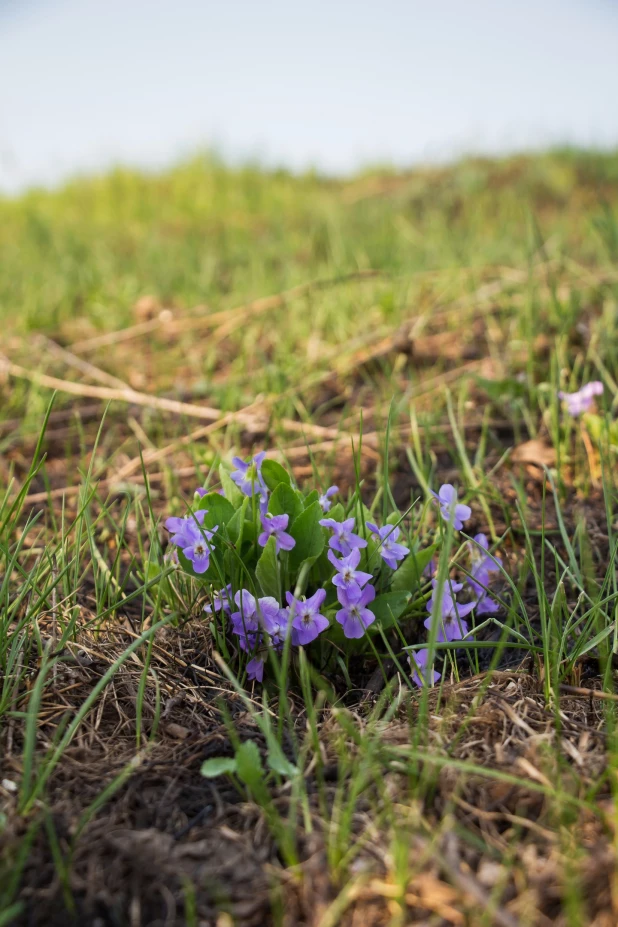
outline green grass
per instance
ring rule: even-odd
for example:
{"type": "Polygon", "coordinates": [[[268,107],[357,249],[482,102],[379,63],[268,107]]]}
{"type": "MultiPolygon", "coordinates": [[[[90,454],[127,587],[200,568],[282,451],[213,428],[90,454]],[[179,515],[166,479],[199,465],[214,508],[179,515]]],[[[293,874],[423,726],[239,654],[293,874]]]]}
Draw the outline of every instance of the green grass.
{"type": "MultiPolygon", "coordinates": [[[[42,858],[56,875],[60,902],[68,913],[82,900],[77,871],[98,821],[116,812],[150,763],[164,764],[169,704],[180,691],[187,706],[182,723],[217,733],[210,756],[236,757],[236,768],[215,782],[220,790],[230,785],[287,882],[270,871],[274,923],[285,923],[283,911],[314,884],[321,927],[379,905],[381,922],[408,924],[413,910],[435,924],[450,906],[464,914],[464,924],[548,922],[578,926],[612,905],[603,899],[614,872],[597,892],[587,869],[594,841],[612,851],[616,742],[613,661],[618,638],[615,420],[618,368],[618,155],[556,152],[534,158],[466,162],[444,169],[372,173],[347,181],[230,169],[207,158],[158,177],[124,172],[0,202],[0,352],[27,372],[0,382],[0,924],[17,921],[42,858]],[[491,670],[466,685],[464,663],[446,660],[440,687],[417,692],[407,677],[406,647],[424,638],[402,633],[375,637],[376,666],[394,660],[397,670],[379,694],[366,702],[344,690],[358,685],[349,661],[325,679],[302,655],[293,689],[245,690],[232,670],[230,642],[203,621],[198,583],[163,564],[160,517],[181,511],[198,479],[216,483],[214,466],[252,443],[273,450],[322,487],[343,476],[344,493],[358,493],[380,515],[412,506],[404,522],[410,537],[430,537],[432,509],[421,502],[443,476],[457,482],[472,505],[479,528],[508,554],[491,670]],[[103,382],[33,335],[43,335],[146,394],[237,411],[259,399],[257,420],[220,427],[160,459],[148,456],[204,423],[113,400],[108,409],[36,383],[37,371],[75,383],[103,382]],[[171,310],[173,323],[195,327],[166,333],[165,322],[151,332],[101,348],[78,345],[139,322],[134,303],[147,293],[171,310]],[[601,413],[582,422],[565,422],[555,392],[597,377],[606,385],[601,413]],[[64,818],[64,789],[77,746],[107,763],[64,818]],[[508,463],[510,448],[533,438],[555,450],[549,473],[508,463]],[[314,280],[326,283],[247,316],[243,310],[209,324],[208,316],[314,280]],[[558,892],[560,922],[526,851],[552,859],[564,882],[558,892]],[[495,668],[510,648],[528,653],[515,696],[495,668]],[[595,659],[591,684],[609,698],[579,701],[569,688],[595,659]],[[31,503],[31,495],[64,486],[79,487],[79,495],[31,503]],[[507,725],[515,759],[493,757],[507,725]],[[353,435],[355,453],[331,434],[353,435]],[[127,461],[137,461],[129,476],[117,478],[127,461]]],[[[196,922],[204,900],[199,880],[180,869],[179,922],[196,922]]],[[[465,560],[448,532],[439,565],[441,579],[465,560]]],[[[482,640],[459,647],[476,674],[483,652],[482,640]]],[[[216,891],[220,911],[235,914],[224,878],[216,891]]],[[[203,757],[194,747],[192,789],[203,757]]],[[[280,665],[277,679],[288,679],[289,666],[280,665]]]]}

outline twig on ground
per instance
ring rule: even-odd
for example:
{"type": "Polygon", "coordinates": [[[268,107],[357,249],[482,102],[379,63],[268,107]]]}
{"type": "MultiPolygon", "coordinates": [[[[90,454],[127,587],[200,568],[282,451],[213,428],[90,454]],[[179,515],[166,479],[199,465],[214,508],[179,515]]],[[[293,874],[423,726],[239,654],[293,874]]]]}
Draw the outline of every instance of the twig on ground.
{"type": "Polygon", "coordinates": [[[372,279],[386,275],[384,271],[368,269],[354,272],[326,280],[314,280],[298,285],[280,293],[261,298],[249,303],[226,310],[198,317],[177,319],[170,318],[164,311],[155,319],[123,329],[73,343],[70,348],[74,352],[85,352],[131,339],[163,327],[167,334],[177,334],[189,331],[220,326],[238,318],[238,324],[242,324],[249,315],[254,316],[282,305],[287,301],[314,290],[322,289],[357,280],[372,279]]]}

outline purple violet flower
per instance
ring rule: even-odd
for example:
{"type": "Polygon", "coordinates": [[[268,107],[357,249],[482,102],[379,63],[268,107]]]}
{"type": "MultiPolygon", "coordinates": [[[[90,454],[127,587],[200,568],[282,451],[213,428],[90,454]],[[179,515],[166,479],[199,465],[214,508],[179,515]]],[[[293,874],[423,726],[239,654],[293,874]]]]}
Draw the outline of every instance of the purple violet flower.
{"type": "Polygon", "coordinates": [[[273,618],[269,625],[270,630],[266,638],[262,635],[251,634],[238,636],[241,648],[245,650],[258,648],[252,659],[248,663],[246,667],[249,680],[263,681],[264,668],[268,655],[269,646],[273,648],[277,653],[281,653],[288,633],[289,625],[289,614],[287,609],[279,609],[277,618],[273,618]],[[252,643],[250,649],[245,645],[252,643]]]}
{"type": "Polygon", "coordinates": [[[354,518],[352,517],[342,522],[339,522],[331,518],[321,519],[319,523],[322,526],[330,529],[333,533],[329,541],[329,546],[334,550],[339,552],[344,556],[349,556],[353,549],[362,548],[367,547],[367,541],[359,536],[352,533],[354,526],[354,518]]]}
{"type": "Polygon", "coordinates": [[[398,561],[404,559],[409,552],[409,548],[404,545],[397,543],[400,533],[400,528],[397,526],[386,525],[381,528],[370,522],[365,523],[371,532],[378,536],[381,542],[379,550],[384,561],[391,569],[396,570],[398,565],[398,561]]]}
{"type": "MultiPolygon", "coordinates": [[[[492,558],[483,552],[488,550],[489,546],[487,537],[481,533],[475,536],[473,540],[476,544],[468,543],[472,561],[470,572],[471,576],[467,577],[467,582],[476,598],[475,610],[477,614],[491,614],[499,611],[500,606],[486,588],[490,583],[491,574],[499,572],[499,567],[492,558]]],[[[500,556],[495,556],[495,560],[501,561],[500,556]]]]}
{"type": "Polygon", "coordinates": [[[268,514],[269,495],[267,490],[260,492],[259,501],[259,510],[261,515],[265,515],[268,514]]]}
{"type": "Polygon", "coordinates": [[[165,523],[165,528],[171,533],[170,543],[176,546],[182,547],[186,546],[187,532],[190,524],[195,525],[196,520],[199,525],[202,525],[204,518],[208,510],[199,510],[184,517],[169,517],[165,523]]]}
{"type": "Polygon", "coordinates": [[[560,399],[564,401],[568,412],[572,417],[577,417],[590,409],[594,401],[594,397],[603,394],[604,390],[603,382],[597,381],[591,381],[581,387],[579,391],[570,393],[559,391],[558,395],[560,399]]]}
{"type": "Polygon", "coordinates": [[[340,589],[345,590],[349,601],[360,599],[362,587],[372,578],[372,574],[362,571],[356,569],[360,561],[360,551],[357,547],[346,557],[340,560],[337,558],[332,550],[328,550],[328,558],[337,571],[332,580],[333,584],[340,589]]]}
{"type": "Polygon", "coordinates": [[[204,611],[208,614],[219,613],[230,614],[231,610],[232,596],[232,587],[229,583],[227,586],[220,590],[214,592],[211,598],[211,602],[204,606],[204,611]]]}
{"type": "Polygon", "coordinates": [[[263,644],[264,640],[263,635],[262,635],[255,631],[248,631],[246,632],[241,629],[239,631],[235,631],[239,639],[239,645],[241,649],[246,652],[254,652],[257,647],[263,644]]]}
{"type": "Polygon", "coordinates": [[[251,659],[246,665],[247,677],[249,681],[254,681],[263,682],[264,671],[267,655],[267,651],[262,651],[251,659]]]}
{"type": "Polygon", "coordinates": [[[366,606],[375,599],[375,588],[371,585],[366,585],[358,599],[349,595],[346,589],[338,589],[338,599],[343,608],[336,613],[336,621],[342,625],[345,638],[354,639],[362,638],[366,628],[375,621],[375,615],[366,606]]]}
{"type": "MultiPolygon", "coordinates": [[[[463,589],[463,584],[457,583],[447,580],[443,586],[440,623],[437,638],[437,642],[445,642],[460,640],[468,634],[468,624],[463,619],[475,608],[475,603],[460,604],[456,602],[455,594],[463,589]]],[[[435,592],[427,603],[427,609],[430,615],[424,622],[425,627],[430,630],[435,616],[434,611],[436,603],[435,592]]],[[[436,580],[432,580],[434,590],[438,585],[436,580]]]]}
{"type": "Polygon", "coordinates": [[[234,632],[239,635],[251,631],[255,632],[260,628],[271,634],[271,629],[279,628],[279,618],[280,606],[274,597],[267,596],[256,599],[247,589],[237,592],[234,600],[239,609],[230,616],[234,632]]]}
{"type": "Polygon", "coordinates": [[[208,571],[210,556],[210,543],[219,526],[209,530],[202,527],[191,518],[181,534],[177,535],[182,542],[184,556],[192,563],[194,571],[199,574],[208,571]]]}
{"type": "Polygon", "coordinates": [[[471,515],[471,508],[464,504],[458,504],[457,499],[457,491],[453,485],[449,484],[445,484],[440,487],[438,494],[431,490],[432,495],[439,504],[442,517],[447,521],[452,522],[453,526],[455,530],[461,530],[465,521],[469,519],[471,515]]]}
{"type": "Polygon", "coordinates": [[[288,551],[292,549],[296,543],[295,539],[285,531],[289,522],[289,514],[284,514],[278,515],[260,514],[263,531],[258,538],[258,542],[263,548],[267,544],[269,537],[274,536],[276,541],[276,554],[281,550],[288,551]]]}
{"type": "Polygon", "coordinates": [[[208,490],[207,489],[202,487],[198,487],[195,491],[193,496],[200,500],[203,497],[208,494],[208,490]]]}
{"type": "Polygon", "coordinates": [[[231,459],[237,469],[231,472],[230,476],[244,495],[251,497],[255,494],[268,495],[268,490],[261,473],[261,465],[265,457],[265,452],[261,452],[256,455],[247,463],[237,456],[231,459]]]}
{"type": "Polygon", "coordinates": [[[427,662],[429,654],[429,649],[421,649],[409,653],[408,660],[411,670],[411,678],[417,686],[421,687],[427,683],[428,675],[430,676],[430,684],[433,685],[441,678],[441,674],[432,668],[430,674],[428,674],[427,662]]]}
{"type": "Polygon", "coordinates": [[[320,495],[318,500],[320,505],[322,509],[325,513],[329,511],[332,504],[330,500],[332,496],[339,492],[338,486],[332,485],[322,494],[320,495]]]}
{"type": "Polygon", "coordinates": [[[293,637],[293,643],[304,646],[316,639],[329,625],[328,619],[320,614],[319,610],[326,596],[326,589],[320,589],[309,599],[297,599],[290,592],[286,592],[286,598],[292,617],[291,625],[294,632],[293,637]]]}

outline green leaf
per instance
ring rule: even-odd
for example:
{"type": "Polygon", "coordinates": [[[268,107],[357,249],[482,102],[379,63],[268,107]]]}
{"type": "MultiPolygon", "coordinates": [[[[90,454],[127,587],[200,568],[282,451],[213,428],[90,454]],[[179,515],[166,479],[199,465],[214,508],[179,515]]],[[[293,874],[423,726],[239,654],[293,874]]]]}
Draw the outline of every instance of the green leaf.
{"type": "Polygon", "coordinates": [[[243,543],[255,544],[257,538],[258,532],[256,524],[251,520],[245,519],[243,527],[243,543]]]}
{"type": "Polygon", "coordinates": [[[223,464],[220,464],[219,469],[219,477],[225,494],[225,498],[232,504],[235,509],[239,507],[245,497],[243,493],[239,489],[231,478],[229,471],[225,468],[223,464]]]}
{"type": "Polygon", "coordinates": [[[281,776],[286,776],[289,780],[294,776],[298,775],[298,767],[289,761],[278,743],[275,741],[271,743],[270,748],[266,756],[266,761],[269,767],[272,771],[277,773],[281,776]]]}
{"type": "Polygon", "coordinates": [[[215,778],[224,774],[237,772],[237,762],[235,757],[214,757],[204,761],[200,769],[201,775],[207,778],[215,778]]]}
{"type": "MultiPolygon", "coordinates": [[[[399,592],[389,592],[379,596],[367,606],[381,623],[384,630],[393,625],[405,610],[411,596],[409,592],[399,592]]],[[[369,627],[370,632],[374,628],[374,624],[369,627]]]]}
{"type": "Polygon", "coordinates": [[[211,528],[217,525],[221,528],[229,522],[235,516],[235,508],[228,499],[218,493],[209,493],[200,499],[199,510],[206,509],[207,513],[204,518],[203,526],[207,528],[211,528]]]}
{"type": "Polygon", "coordinates": [[[256,743],[251,740],[245,740],[238,748],[236,752],[236,770],[241,781],[251,789],[260,790],[263,786],[263,779],[264,773],[259,749],[256,743]]]}
{"type": "Polygon", "coordinates": [[[304,499],[304,507],[307,508],[319,499],[319,494],[317,490],[312,490],[304,499]]]}
{"type": "Polygon", "coordinates": [[[261,466],[261,471],[264,481],[269,489],[274,491],[279,484],[283,483],[289,486],[292,482],[289,473],[277,462],[270,459],[265,459],[261,466]]]}
{"type": "Polygon", "coordinates": [[[287,484],[283,483],[279,483],[270,498],[268,506],[268,512],[273,515],[289,514],[288,532],[297,515],[301,514],[303,510],[303,505],[297,493],[287,484]]]}
{"type": "Polygon", "coordinates": [[[402,517],[400,511],[395,511],[390,513],[386,519],[386,524],[395,525],[399,525],[401,521],[402,517]]]}
{"type": "Polygon", "coordinates": [[[276,540],[274,536],[270,536],[257,563],[256,571],[256,575],[264,596],[272,596],[280,602],[280,588],[279,573],[276,552],[276,540]]]}
{"type": "Polygon", "coordinates": [[[295,547],[291,550],[289,562],[292,569],[296,569],[306,560],[317,558],[323,550],[325,542],[323,530],[319,523],[324,514],[318,502],[314,502],[296,518],[289,533],[296,541],[295,547]]]}
{"type": "Polygon", "coordinates": [[[330,510],[322,515],[326,518],[331,518],[338,522],[341,522],[345,520],[345,509],[341,503],[337,503],[332,505],[330,510]]]}
{"type": "Polygon", "coordinates": [[[243,500],[239,508],[235,511],[234,515],[227,524],[228,535],[231,542],[240,549],[243,538],[243,532],[245,516],[249,501],[249,497],[243,497],[243,500]]]}
{"type": "Polygon", "coordinates": [[[410,553],[402,562],[397,570],[394,574],[391,583],[391,591],[397,591],[404,590],[410,592],[414,592],[422,582],[422,575],[423,571],[429,563],[436,552],[438,545],[434,544],[424,550],[410,553]]]}
{"type": "Polygon", "coordinates": [[[269,768],[280,775],[290,778],[296,776],[300,770],[286,758],[280,745],[272,736],[269,740],[269,749],[267,755],[267,763],[269,768]]]}

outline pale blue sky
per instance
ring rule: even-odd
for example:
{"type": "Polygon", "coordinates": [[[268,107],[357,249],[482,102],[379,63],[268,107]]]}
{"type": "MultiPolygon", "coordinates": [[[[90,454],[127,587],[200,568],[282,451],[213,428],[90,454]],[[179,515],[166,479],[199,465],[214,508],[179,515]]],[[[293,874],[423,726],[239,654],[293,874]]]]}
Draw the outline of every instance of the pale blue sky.
{"type": "Polygon", "coordinates": [[[153,168],[211,146],[232,159],[254,158],[299,169],[312,165],[328,171],[347,171],[377,160],[405,164],[453,157],[462,152],[491,152],[562,143],[601,146],[618,145],[618,0],[309,0],[0,0],[0,190],[13,191],[34,183],[54,183],[67,176],[121,162],[153,168]]]}

